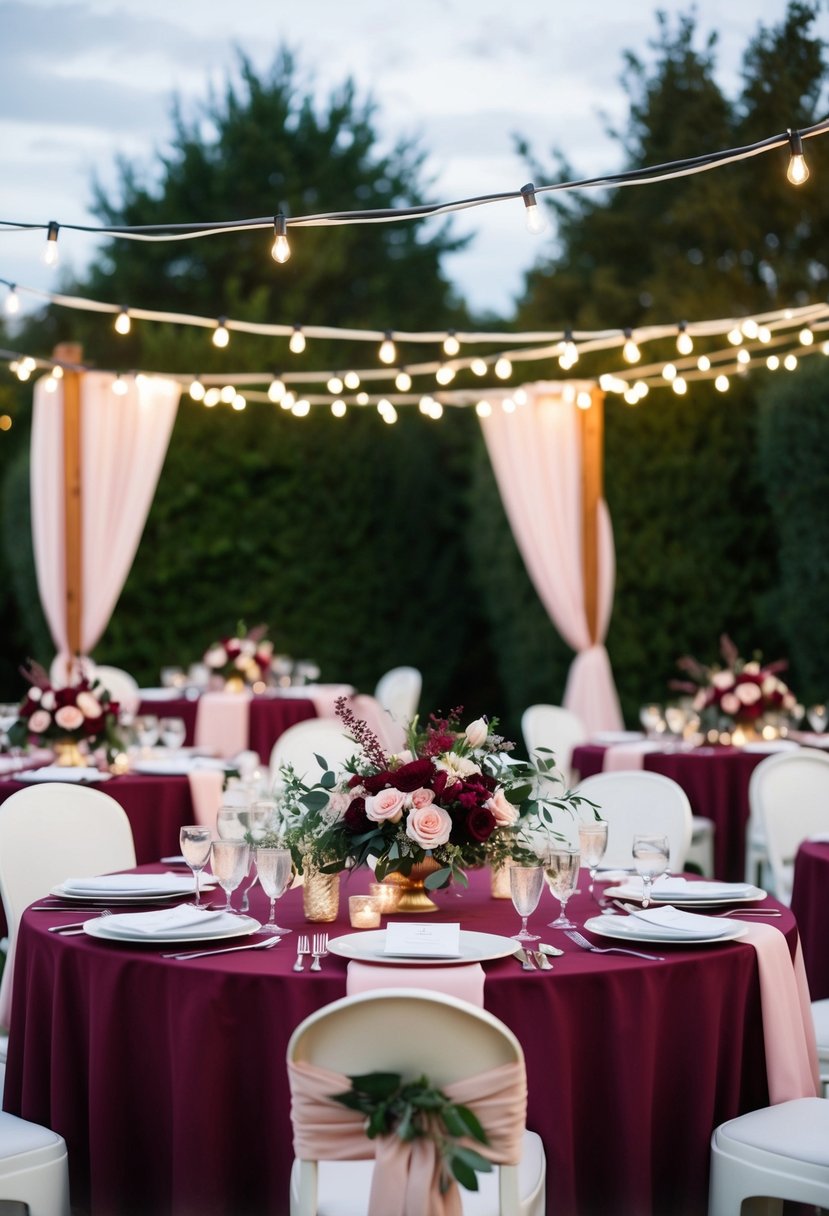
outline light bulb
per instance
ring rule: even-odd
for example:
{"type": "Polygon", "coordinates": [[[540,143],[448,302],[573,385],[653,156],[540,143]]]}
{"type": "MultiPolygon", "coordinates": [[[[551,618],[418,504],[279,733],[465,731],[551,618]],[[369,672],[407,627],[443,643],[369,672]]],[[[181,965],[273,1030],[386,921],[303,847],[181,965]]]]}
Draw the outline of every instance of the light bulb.
{"type": "Polygon", "coordinates": [[[232,385],[224,385],[220,391],[220,399],[222,403],[227,404],[232,403],[236,395],[236,388],[232,385]]]}
{"type": "Polygon", "coordinates": [[[189,387],[189,395],[192,400],[197,401],[203,401],[205,397],[205,387],[197,377],[191,383],[189,387]]]}
{"type": "Polygon", "coordinates": [[[700,371],[706,371],[710,370],[711,364],[710,358],[706,355],[701,355],[697,361],[697,366],[700,371]]]}
{"type": "Polygon", "coordinates": [[[737,354],[737,360],[740,364],[745,365],[749,363],[751,358],[749,351],[745,349],[741,349],[737,354]]]}
{"type": "Polygon", "coordinates": [[[5,303],[5,311],[7,315],[11,316],[19,313],[20,307],[20,300],[15,286],[13,283],[9,288],[5,303]]]}
{"type": "Polygon", "coordinates": [[[576,399],[576,404],[579,409],[586,410],[592,407],[592,398],[590,392],[585,390],[583,390],[578,392],[576,399]]]}
{"type": "Polygon", "coordinates": [[[725,374],[721,374],[716,377],[714,383],[716,388],[719,392],[724,393],[729,389],[730,383],[728,378],[725,374]]]}
{"type": "Polygon", "coordinates": [[[525,209],[525,219],[527,230],[531,233],[536,235],[542,233],[546,228],[546,218],[538,206],[536,197],[535,188],[531,182],[521,188],[525,209]]]}
{"type": "Polygon", "coordinates": [[[460,350],[460,343],[453,331],[449,331],[442,345],[443,351],[447,356],[452,357],[456,356],[460,350]]]}
{"type": "Polygon", "coordinates": [[[662,378],[670,382],[674,380],[678,374],[676,366],[671,363],[667,363],[662,370],[662,378]]]}
{"type": "Polygon", "coordinates": [[[803,154],[802,141],[799,131],[789,129],[789,135],[790,157],[786,175],[789,182],[796,186],[802,185],[808,180],[810,173],[803,154]]]}
{"type": "Polygon", "coordinates": [[[753,340],[758,337],[759,327],[756,321],[752,318],[748,318],[741,323],[741,329],[743,333],[749,340],[753,340]]]}
{"type": "Polygon", "coordinates": [[[802,346],[811,346],[814,342],[814,335],[812,331],[809,327],[806,327],[799,332],[799,340],[802,346]]]}
{"type": "Polygon", "coordinates": [[[212,339],[213,345],[219,348],[224,348],[228,346],[229,340],[229,332],[226,326],[224,317],[220,317],[217,322],[217,325],[213,333],[212,339]]]}
{"type": "Polygon", "coordinates": [[[447,365],[442,365],[436,370],[435,377],[438,383],[443,386],[447,385],[455,378],[455,372],[453,368],[447,365]]]}
{"type": "Polygon", "coordinates": [[[757,336],[760,342],[764,344],[769,343],[771,340],[772,334],[770,329],[765,326],[758,326],[757,336]]]}
{"type": "Polygon", "coordinates": [[[301,354],[306,348],[306,340],[304,335],[300,326],[294,326],[289,342],[289,350],[295,354],[301,354]]]}
{"type": "Polygon", "coordinates": [[[636,405],[639,401],[639,396],[634,387],[630,387],[624,392],[623,397],[624,401],[629,405],[636,405]]]}
{"type": "Polygon", "coordinates": [[[304,417],[308,415],[310,411],[310,402],[306,399],[301,399],[296,401],[292,407],[292,414],[297,417],[304,417]]]}
{"type": "Polygon", "coordinates": [[[768,356],[766,361],[766,365],[768,369],[773,371],[778,369],[780,365],[780,361],[778,355],[773,354],[768,356]]]}
{"type": "Polygon", "coordinates": [[[682,376],[677,376],[672,383],[672,390],[678,395],[685,395],[687,391],[687,383],[682,376]]]}
{"type": "Polygon", "coordinates": [[[348,371],[343,378],[345,387],[352,391],[360,387],[360,377],[356,371],[348,371]]]}
{"type": "Polygon", "coordinates": [[[116,376],[112,386],[113,394],[121,396],[126,395],[129,387],[120,374],[116,376]]]}
{"type": "Polygon", "coordinates": [[[360,405],[367,405],[369,401],[369,395],[364,391],[362,391],[357,394],[356,398],[356,402],[360,405]]]}
{"type": "Polygon", "coordinates": [[[512,364],[510,360],[503,355],[496,360],[494,367],[495,374],[499,379],[506,380],[512,375],[512,364]]]}
{"type": "Polygon", "coordinates": [[[638,399],[641,399],[647,396],[649,392],[649,386],[644,380],[635,381],[634,388],[638,399]]]}
{"type": "Polygon", "coordinates": [[[478,416],[483,418],[492,416],[492,407],[489,401],[483,399],[478,401],[475,408],[478,416]]]}
{"type": "Polygon", "coordinates": [[[393,364],[397,357],[395,345],[390,333],[387,333],[379,348],[378,357],[381,362],[387,365],[393,364]]]}
{"type": "Polygon", "coordinates": [[[423,415],[428,416],[431,410],[432,398],[425,394],[419,401],[418,408],[423,415]]]}
{"type": "Polygon", "coordinates": [[[221,397],[220,390],[214,386],[206,390],[203,401],[204,407],[211,408],[219,404],[221,397]]]}
{"type": "Polygon", "coordinates": [[[829,341],[824,341],[821,346],[821,352],[825,355],[829,355],[829,341]]]}
{"type": "Polygon", "coordinates": [[[727,337],[728,342],[733,345],[740,345],[743,340],[743,335],[741,329],[738,327],[734,327],[728,332],[727,337]]]}
{"type": "Polygon", "coordinates": [[[274,242],[270,254],[277,263],[284,264],[291,257],[291,251],[287,236],[287,223],[285,215],[281,212],[274,217],[274,242]]]}
{"type": "Polygon", "coordinates": [[[641,353],[633,337],[631,329],[624,329],[625,342],[622,351],[625,361],[632,364],[638,362],[641,357],[641,353]]]}
{"type": "Polygon", "coordinates": [[[505,413],[510,414],[515,412],[516,406],[514,400],[509,397],[505,397],[502,402],[502,411],[505,413]]]}
{"type": "Polygon", "coordinates": [[[58,380],[51,374],[43,380],[44,391],[51,394],[56,392],[58,387],[58,380]]]}
{"type": "Polygon", "coordinates": [[[688,333],[684,322],[679,325],[676,343],[677,350],[679,354],[685,356],[690,355],[693,351],[693,339],[688,333]]]}
{"type": "Polygon", "coordinates": [[[122,308],[117,315],[114,325],[115,331],[120,335],[124,335],[129,334],[131,327],[131,320],[127,308],[122,308]]]}
{"type": "Polygon", "coordinates": [[[572,335],[570,331],[565,331],[563,339],[559,344],[558,349],[560,353],[558,358],[559,366],[564,370],[569,370],[578,360],[578,351],[576,346],[572,339],[572,335]]]}
{"type": "Polygon", "coordinates": [[[783,360],[783,365],[786,370],[792,371],[796,369],[798,362],[797,357],[793,354],[789,353],[783,360]]]}
{"type": "Polygon", "coordinates": [[[60,366],[55,366],[52,370],[52,376],[57,380],[62,379],[64,374],[63,368],[60,366]]]}
{"type": "Polygon", "coordinates": [[[49,266],[56,266],[59,260],[58,239],[59,226],[56,222],[52,221],[48,223],[47,234],[47,239],[43,254],[44,263],[49,266]]]}
{"type": "Polygon", "coordinates": [[[333,375],[328,379],[327,384],[328,391],[335,395],[341,393],[343,390],[343,381],[339,376],[333,375]]]}
{"type": "Polygon", "coordinates": [[[488,367],[486,362],[480,358],[475,358],[470,365],[470,370],[477,376],[481,377],[487,374],[488,367]]]}
{"type": "Polygon", "coordinates": [[[281,408],[285,410],[290,410],[292,409],[296,399],[294,394],[289,390],[285,391],[279,402],[281,408]]]}
{"type": "Polygon", "coordinates": [[[412,386],[412,377],[402,368],[398,373],[395,379],[395,385],[399,392],[408,392],[412,386]]]}
{"type": "Polygon", "coordinates": [[[31,375],[32,370],[27,361],[23,359],[16,367],[12,366],[12,370],[14,370],[19,380],[22,382],[28,381],[31,375]]]}
{"type": "Polygon", "coordinates": [[[268,387],[267,394],[269,401],[276,403],[280,402],[284,397],[286,391],[286,387],[284,383],[278,376],[274,376],[268,387]]]}
{"type": "Polygon", "coordinates": [[[336,399],[331,404],[331,412],[333,416],[339,418],[344,417],[347,411],[346,403],[340,399],[336,399]]]}
{"type": "Polygon", "coordinates": [[[247,404],[246,399],[243,394],[236,394],[231,403],[233,409],[237,411],[241,411],[245,409],[247,404]]]}

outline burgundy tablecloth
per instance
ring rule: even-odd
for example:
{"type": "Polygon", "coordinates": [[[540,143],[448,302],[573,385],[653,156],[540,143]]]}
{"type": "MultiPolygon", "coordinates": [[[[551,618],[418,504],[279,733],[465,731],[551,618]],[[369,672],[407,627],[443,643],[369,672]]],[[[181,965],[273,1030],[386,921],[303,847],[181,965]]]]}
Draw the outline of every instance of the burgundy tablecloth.
{"type": "Polygon", "coordinates": [[[812,1000],[829,998],[829,867],[829,843],[802,842],[796,857],[791,907],[797,922],[802,942],[805,963],[812,1000]]]}
{"type": "MultiPolygon", "coordinates": [[[[694,814],[712,819],[715,825],[714,854],[715,877],[727,881],[742,881],[744,877],[746,824],[749,816],[748,785],[752,770],[770,753],[750,752],[728,747],[701,747],[692,751],[650,752],[643,755],[643,769],[668,776],[679,784],[687,793],[694,814]]],[[[574,748],[572,764],[582,778],[602,771],[607,748],[594,745],[582,745],[574,748]]]]}
{"type": "MultiPolygon", "coordinates": [[[[249,748],[258,752],[263,763],[268,763],[273,745],[278,737],[292,724],[317,716],[313,701],[305,698],[265,696],[255,696],[250,700],[249,717],[249,748]]],[[[186,728],[185,745],[192,746],[195,741],[195,729],[198,700],[181,698],[170,700],[142,700],[138,713],[156,715],[160,717],[171,716],[182,717],[186,728]]]]}
{"type": "MultiPolygon", "coordinates": [[[[21,925],[4,1108],[57,1129],[68,1141],[74,1203],[98,1216],[281,1216],[288,1211],[288,1180],[292,1153],[285,1051],[291,1031],[312,1011],[345,994],[346,962],[330,955],[319,974],[292,972],[296,932],[274,950],[185,962],[164,961],[157,947],[117,945],[47,933],[52,914],[26,913],[21,925]]],[[[548,1162],[548,1210],[558,1216],[700,1216],[706,1212],[709,1135],[718,1122],[768,1102],[755,950],[738,942],[690,948],[659,947],[667,962],[584,953],[551,929],[543,935],[567,950],[551,972],[524,973],[512,958],[486,963],[485,1006],[514,1030],[525,1050],[529,1080],[529,1126],[542,1135],[548,1162]]],[[[440,917],[477,930],[511,934],[518,925],[510,903],[489,899],[487,873],[479,873],[463,895],[440,894],[440,917]]],[[[296,930],[306,930],[298,890],[279,902],[279,921],[296,930]]],[[[542,927],[557,909],[547,894],[530,925],[542,927]]],[[[579,922],[596,910],[584,893],[569,905],[579,922]]],[[[368,875],[356,875],[341,896],[364,888],[368,875]]],[[[779,923],[793,938],[795,922],[788,911],[779,923]]],[[[265,901],[257,894],[253,911],[263,918],[265,901]]],[[[329,927],[334,935],[348,931],[343,920],[329,927]]]]}

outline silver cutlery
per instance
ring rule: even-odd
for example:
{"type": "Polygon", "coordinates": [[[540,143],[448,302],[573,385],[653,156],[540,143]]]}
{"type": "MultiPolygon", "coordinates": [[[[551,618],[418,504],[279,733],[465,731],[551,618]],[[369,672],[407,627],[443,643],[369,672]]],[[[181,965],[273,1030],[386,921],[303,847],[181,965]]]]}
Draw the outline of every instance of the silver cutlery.
{"type": "Polygon", "coordinates": [[[749,916],[758,916],[779,917],[783,914],[779,910],[769,909],[736,909],[718,912],[711,915],[718,917],[736,916],[740,917],[749,916]]]}
{"type": "Polygon", "coordinates": [[[310,944],[309,937],[303,934],[298,937],[296,950],[297,954],[295,962],[292,969],[296,972],[304,971],[304,957],[310,954],[310,944]]]}
{"type": "Polygon", "coordinates": [[[532,972],[536,970],[536,966],[533,960],[529,954],[525,949],[518,947],[513,953],[513,957],[519,961],[523,970],[532,972]]]}
{"type": "Polygon", "coordinates": [[[81,922],[73,922],[69,924],[50,926],[47,930],[48,932],[71,935],[75,932],[83,932],[87,920],[98,918],[104,918],[113,915],[108,909],[103,909],[96,913],[93,913],[85,920],[81,922]]]}
{"type": "Polygon", "coordinates": [[[182,960],[198,959],[218,955],[249,950],[268,949],[277,945],[281,939],[277,937],[270,937],[257,942],[228,947],[224,947],[211,950],[187,953],[178,953],[164,954],[160,957],[167,959],[182,960]]]}
{"type": "Polygon", "coordinates": [[[544,970],[552,970],[553,966],[544,952],[539,949],[533,952],[533,957],[539,969],[544,970]]]}
{"type": "Polygon", "coordinates": [[[565,936],[583,949],[598,953],[616,953],[628,955],[652,961],[665,961],[664,956],[657,956],[619,947],[599,947],[589,942],[578,930],[563,930],[565,936]]]}
{"type": "Polygon", "coordinates": [[[328,952],[328,933],[320,933],[313,936],[312,951],[312,960],[310,968],[311,971],[321,971],[321,958],[327,956],[328,952]]]}
{"type": "Polygon", "coordinates": [[[545,943],[539,943],[537,950],[551,957],[561,957],[565,953],[561,949],[545,943]]]}

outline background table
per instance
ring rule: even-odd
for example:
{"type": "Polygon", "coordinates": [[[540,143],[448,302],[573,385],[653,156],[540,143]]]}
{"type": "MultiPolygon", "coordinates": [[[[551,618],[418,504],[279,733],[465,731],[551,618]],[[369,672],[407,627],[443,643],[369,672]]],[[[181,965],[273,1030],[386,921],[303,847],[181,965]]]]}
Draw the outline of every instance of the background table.
{"type": "Polygon", "coordinates": [[[801,845],[796,856],[791,908],[797,921],[803,946],[804,958],[812,999],[816,1000],[829,997],[829,884],[829,843],[804,841],[801,845]]]}
{"type": "MultiPolygon", "coordinates": [[[[297,931],[314,930],[302,918],[300,890],[279,901],[279,921],[296,931],[273,950],[184,962],[162,960],[158,946],[122,945],[47,933],[47,926],[62,919],[45,913],[24,913],[18,945],[16,985],[4,1105],[8,1110],[53,1127],[68,1140],[74,1203],[98,1216],[248,1216],[286,1212],[292,1141],[284,1051],[293,1028],[309,1013],[346,993],[346,962],[329,955],[320,973],[292,972],[297,931]]],[[[715,1124],[768,1102],[755,951],[739,942],[697,947],[659,946],[666,963],[584,953],[551,929],[543,936],[567,950],[551,972],[524,973],[512,958],[486,963],[485,1006],[515,1031],[525,1051],[529,1083],[528,1125],[543,1137],[548,1162],[548,1210],[560,1216],[703,1216],[706,1210],[709,1138],[715,1124]]],[[[479,872],[461,897],[440,893],[440,920],[459,920],[468,929],[510,934],[518,927],[511,903],[489,899],[488,873],[479,872]]],[[[557,908],[546,892],[531,925],[544,926],[557,908]]],[[[583,893],[569,905],[579,922],[597,909],[583,893]]],[[[341,909],[348,893],[363,890],[370,875],[359,873],[342,886],[341,909]]],[[[794,938],[794,920],[787,911],[779,924],[794,938]]],[[[252,908],[263,919],[266,903],[257,893],[252,908]]],[[[342,920],[328,927],[333,935],[349,931],[342,920]]]]}
{"type": "MultiPolygon", "coordinates": [[[[318,716],[312,700],[301,697],[253,696],[250,701],[249,712],[249,747],[258,753],[262,762],[267,765],[274,742],[290,726],[300,721],[318,716]]],[[[198,699],[181,697],[170,699],[141,699],[138,714],[152,714],[160,717],[180,717],[184,721],[186,730],[185,745],[190,746],[194,745],[198,699]]]]}

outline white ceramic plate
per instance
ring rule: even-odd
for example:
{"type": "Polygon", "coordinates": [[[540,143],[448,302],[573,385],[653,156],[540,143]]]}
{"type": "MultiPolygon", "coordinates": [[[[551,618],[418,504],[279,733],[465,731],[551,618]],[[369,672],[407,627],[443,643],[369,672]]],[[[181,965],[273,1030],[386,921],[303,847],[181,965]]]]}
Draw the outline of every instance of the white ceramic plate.
{"type": "Polygon", "coordinates": [[[131,767],[131,771],[136,774],[158,776],[185,776],[196,770],[212,769],[218,771],[224,771],[226,766],[223,761],[203,757],[183,756],[160,759],[136,760],[131,767]]]}
{"type": "Polygon", "coordinates": [[[644,732],[632,730],[619,730],[617,731],[601,731],[597,732],[591,736],[590,742],[602,746],[609,746],[615,744],[628,743],[645,740],[644,732]]]}
{"type": "Polygon", "coordinates": [[[166,701],[181,700],[185,699],[183,690],[172,688],[158,687],[160,688],[145,688],[139,689],[139,696],[141,700],[154,701],[166,701]]]}
{"type": "Polygon", "coordinates": [[[680,945],[708,944],[733,940],[741,937],[747,932],[747,928],[738,924],[730,925],[726,932],[707,935],[702,928],[698,935],[690,931],[683,932],[662,930],[656,926],[652,927],[645,922],[632,917],[622,917],[598,916],[585,921],[584,927],[588,932],[599,936],[623,941],[680,945]]]}
{"type": "MultiPolygon", "coordinates": [[[[660,894],[655,891],[651,894],[650,901],[653,906],[669,905],[687,909],[712,907],[735,904],[754,903],[763,900],[767,897],[767,892],[757,887],[751,887],[743,894],[725,893],[716,896],[694,897],[690,894],[681,896],[675,888],[672,894],[660,894]]],[[[623,884],[615,887],[608,887],[605,891],[605,897],[641,903],[643,896],[642,891],[623,884]]],[[[698,884],[687,884],[691,887],[698,884]]]]}
{"type": "Polygon", "coordinates": [[[56,765],[49,765],[38,769],[32,769],[19,773],[15,779],[24,782],[32,783],[49,782],[60,782],[78,784],[96,784],[110,779],[113,774],[102,772],[94,768],[81,768],[63,767],[56,765]]]}
{"type": "Polygon", "coordinates": [[[521,945],[513,939],[481,932],[460,930],[460,956],[456,958],[409,957],[389,955],[384,952],[385,930],[370,930],[345,935],[329,941],[329,952],[357,961],[402,966],[435,966],[454,965],[491,960],[511,955],[521,945]]]}
{"type": "Polygon", "coordinates": [[[191,929],[183,929],[167,932],[148,933],[132,932],[123,929],[113,928],[107,923],[107,918],[99,918],[87,921],[84,926],[84,931],[89,935],[100,940],[149,944],[164,943],[206,942],[250,935],[262,929],[261,923],[253,918],[245,916],[235,916],[237,924],[230,926],[223,920],[216,926],[206,926],[200,931],[196,925],[191,929]]]}
{"type": "MultiPolygon", "coordinates": [[[[50,895],[65,900],[87,903],[91,901],[106,903],[138,903],[182,899],[195,894],[195,888],[193,883],[184,878],[177,883],[166,883],[153,887],[149,885],[145,887],[137,886],[133,890],[122,888],[108,891],[103,887],[98,886],[83,890],[67,891],[63,883],[51,889],[50,895]]],[[[203,875],[199,891],[204,894],[215,889],[216,883],[203,875]]]]}

